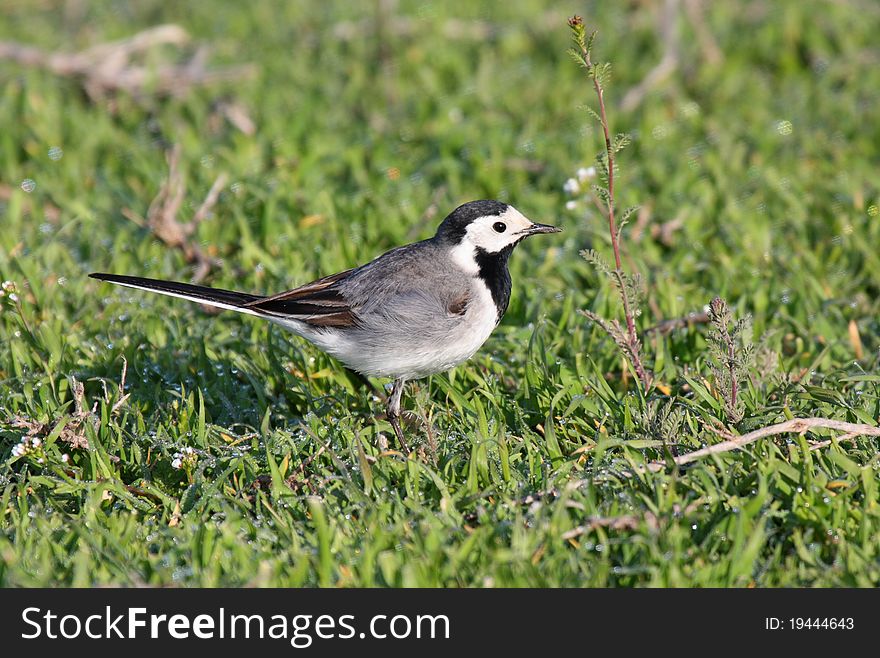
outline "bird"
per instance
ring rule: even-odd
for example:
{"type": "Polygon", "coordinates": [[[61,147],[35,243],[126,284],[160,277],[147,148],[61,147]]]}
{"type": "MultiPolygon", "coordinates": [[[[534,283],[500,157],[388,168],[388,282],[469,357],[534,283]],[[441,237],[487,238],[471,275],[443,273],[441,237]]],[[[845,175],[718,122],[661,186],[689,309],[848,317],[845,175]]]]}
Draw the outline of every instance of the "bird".
{"type": "Polygon", "coordinates": [[[448,370],[472,357],[499,324],[508,307],[513,289],[507,262],[514,248],[528,236],[560,232],[561,228],[531,221],[509,204],[495,200],[474,200],[459,206],[443,219],[432,238],[392,249],[361,266],[332,274],[285,292],[264,296],[186,283],[107,273],[90,273],[90,278],[179,298],[270,320],[308,341],[364,377],[390,378],[394,381],[386,402],[386,416],[404,452],[410,453],[400,423],[401,400],[406,382],[448,370]]]}

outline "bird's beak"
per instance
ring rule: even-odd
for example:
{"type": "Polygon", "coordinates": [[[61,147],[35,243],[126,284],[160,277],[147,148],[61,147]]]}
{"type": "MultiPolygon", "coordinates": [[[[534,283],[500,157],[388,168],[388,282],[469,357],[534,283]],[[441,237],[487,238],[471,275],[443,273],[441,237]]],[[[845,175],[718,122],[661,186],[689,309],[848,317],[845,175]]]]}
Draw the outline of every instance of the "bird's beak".
{"type": "Polygon", "coordinates": [[[553,233],[562,232],[561,228],[549,225],[537,223],[534,223],[522,231],[523,234],[528,235],[547,233],[553,233]]]}

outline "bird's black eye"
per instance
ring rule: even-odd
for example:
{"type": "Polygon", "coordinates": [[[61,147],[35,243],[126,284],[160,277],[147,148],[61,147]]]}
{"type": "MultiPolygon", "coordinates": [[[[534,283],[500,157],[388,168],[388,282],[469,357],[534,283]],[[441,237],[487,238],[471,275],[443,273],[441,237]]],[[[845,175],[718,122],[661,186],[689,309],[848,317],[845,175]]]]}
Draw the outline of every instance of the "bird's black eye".
{"type": "Polygon", "coordinates": [[[505,232],[506,228],[507,228],[505,223],[501,222],[496,222],[493,226],[493,228],[496,232],[501,233],[505,232]]]}

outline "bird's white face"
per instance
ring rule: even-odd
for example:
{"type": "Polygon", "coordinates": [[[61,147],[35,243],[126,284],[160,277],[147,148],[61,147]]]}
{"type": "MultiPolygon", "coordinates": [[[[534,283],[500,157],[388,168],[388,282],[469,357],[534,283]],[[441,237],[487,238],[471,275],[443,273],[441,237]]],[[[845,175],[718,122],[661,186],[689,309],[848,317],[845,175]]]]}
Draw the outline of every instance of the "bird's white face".
{"type": "Polygon", "coordinates": [[[507,210],[501,214],[479,217],[468,225],[463,241],[483,250],[489,253],[496,253],[515,244],[528,235],[530,229],[536,225],[510,205],[507,210]]]}
{"type": "Polygon", "coordinates": [[[466,272],[475,276],[480,270],[476,257],[480,252],[491,255],[511,249],[520,241],[529,236],[540,233],[555,233],[562,229],[533,222],[509,205],[503,213],[477,217],[466,226],[464,234],[451,251],[451,258],[466,272]]]}

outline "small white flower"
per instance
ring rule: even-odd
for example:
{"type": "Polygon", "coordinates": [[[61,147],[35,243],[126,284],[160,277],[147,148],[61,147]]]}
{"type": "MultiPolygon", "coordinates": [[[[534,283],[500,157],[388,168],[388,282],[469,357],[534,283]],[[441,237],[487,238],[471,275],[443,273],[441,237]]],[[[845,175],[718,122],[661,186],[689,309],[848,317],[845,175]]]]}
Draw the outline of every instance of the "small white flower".
{"type": "Polygon", "coordinates": [[[596,173],[595,167],[592,166],[588,167],[582,167],[578,169],[576,173],[578,181],[583,182],[587,181],[595,177],[596,173]]]}
{"type": "Polygon", "coordinates": [[[567,210],[575,210],[578,206],[578,202],[574,200],[570,200],[566,202],[565,206],[567,210]]]}
{"type": "Polygon", "coordinates": [[[569,178],[564,184],[563,188],[566,193],[570,195],[576,195],[580,190],[580,186],[577,180],[573,178],[569,178]]]}
{"type": "Polygon", "coordinates": [[[188,471],[191,469],[195,468],[198,462],[198,453],[191,447],[185,446],[178,452],[174,453],[171,464],[173,468],[178,469],[182,468],[188,471]]]}
{"type": "Polygon", "coordinates": [[[17,302],[19,298],[18,298],[17,294],[13,293],[10,293],[9,296],[10,301],[15,302],[17,302]]]}
{"type": "MultiPolygon", "coordinates": [[[[11,452],[13,456],[18,457],[26,456],[31,450],[32,446],[36,447],[40,444],[33,444],[31,439],[27,436],[23,436],[18,444],[13,447],[11,452]]],[[[39,439],[33,439],[33,441],[39,441],[39,439]]]]}
{"type": "Polygon", "coordinates": [[[8,291],[7,292],[15,290],[15,284],[13,281],[9,280],[4,280],[0,286],[4,291],[8,291]]]}
{"type": "Polygon", "coordinates": [[[32,444],[34,447],[38,447],[41,446],[42,442],[41,439],[37,438],[33,438],[35,439],[32,439],[32,444]]]}
{"type": "Polygon", "coordinates": [[[45,460],[43,459],[45,458],[38,458],[38,460],[37,460],[39,464],[43,464],[45,460]]]}
{"type": "Polygon", "coordinates": [[[61,457],[61,461],[64,463],[68,463],[70,459],[69,455],[65,453],[61,457]]]}

